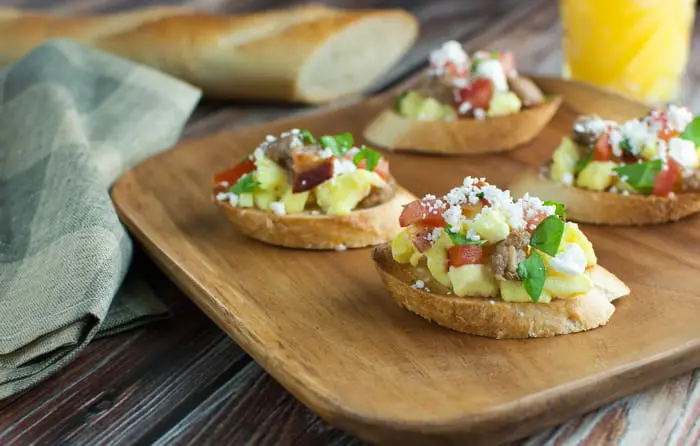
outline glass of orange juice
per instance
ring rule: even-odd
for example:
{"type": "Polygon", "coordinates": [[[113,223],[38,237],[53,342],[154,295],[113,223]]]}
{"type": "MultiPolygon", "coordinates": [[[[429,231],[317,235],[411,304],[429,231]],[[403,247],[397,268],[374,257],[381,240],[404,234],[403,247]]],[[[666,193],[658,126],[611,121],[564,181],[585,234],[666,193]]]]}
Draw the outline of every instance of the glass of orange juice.
{"type": "Polygon", "coordinates": [[[564,76],[605,87],[655,105],[665,102],[677,101],[681,93],[681,86],[688,59],[695,9],[695,0],[560,0],[560,10],[563,32],[564,76]]]}

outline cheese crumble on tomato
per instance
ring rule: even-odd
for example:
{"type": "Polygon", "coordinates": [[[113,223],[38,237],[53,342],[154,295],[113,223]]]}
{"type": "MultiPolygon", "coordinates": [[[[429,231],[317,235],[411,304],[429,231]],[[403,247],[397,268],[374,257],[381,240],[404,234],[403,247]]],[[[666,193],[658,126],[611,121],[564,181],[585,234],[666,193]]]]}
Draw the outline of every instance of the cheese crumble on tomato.
{"type": "Polygon", "coordinates": [[[672,198],[677,192],[700,189],[700,157],[698,151],[700,144],[700,120],[694,117],[688,108],[671,105],[664,109],[655,109],[642,118],[628,120],[620,124],[594,116],[582,116],[574,123],[571,137],[565,137],[554,153],[550,172],[551,178],[564,184],[596,191],[605,191],[610,193],[653,195],[672,198]]]}
{"type": "Polygon", "coordinates": [[[466,177],[461,185],[452,189],[442,197],[428,195],[405,206],[398,223],[405,229],[391,243],[394,261],[410,264],[418,269],[424,263],[432,280],[446,288],[446,292],[461,296],[500,298],[507,301],[547,303],[556,298],[563,299],[572,298],[587,293],[592,285],[587,272],[597,261],[592,245],[576,224],[565,221],[565,209],[560,203],[548,202],[527,195],[514,200],[509,191],[502,190],[480,178],[466,177]]]}
{"type": "Polygon", "coordinates": [[[216,175],[214,179],[214,196],[217,201],[236,207],[260,209],[280,216],[308,212],[312,215],[344,215],[354,210],[375,206],[392,199],[396,189],[396,184],[389,171],[389,163],[380,153],[366,146],[357,147],[351,134],[327,135],[316,138],[308,130],[292,129],[277,136],[267,135],[258,147],[233,167],[216,175]]]}

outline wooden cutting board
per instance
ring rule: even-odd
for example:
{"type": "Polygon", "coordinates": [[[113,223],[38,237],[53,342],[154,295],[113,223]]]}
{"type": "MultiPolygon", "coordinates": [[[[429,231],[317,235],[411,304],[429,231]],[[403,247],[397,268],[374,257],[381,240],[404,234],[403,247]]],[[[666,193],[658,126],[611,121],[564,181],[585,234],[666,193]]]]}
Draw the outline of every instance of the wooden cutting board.
{"type": "MultiPolygon", "coordinates": [[[[222,328],[290,392],[330,422],[371,442],[389,444],[491,444],[523,437],[700,365],[700,280],[697,273],[700,263],[700,216],[661,226],[637,228],[582,227],[593,243],[601,263],[629,285],[633,294],[616,302],[617,310],[608,326],[585,333],[538,340],[490,340],[449,331],[398,308],[381,285],[367,249],[338,252],[308,252],[267,246],[239,235],[210,200],[211,176],[257,146],[264,136],[293,128],[307,128],[315,134],[350,131],[360,139],[365,124],[392,99],[386,95],[335,110],[319,112],[203,139],[186,141],[125,174],[113,188],[112,196],[124,222],[171,278],[222,328]]],[[[388,153],[393,173],[400,183],[417,195],[445,192],[467,175],[482,176],[502,188],[522,170],[546,161],[579,112],[596,112],[609,119],[626,119],[646,113],[645,106],[587,86],[541,77],[537,81],[546,93],[563,94],[565,102],[553,120],[535,140],[510,154],[473,157],[444,157],[388,153]]]]}

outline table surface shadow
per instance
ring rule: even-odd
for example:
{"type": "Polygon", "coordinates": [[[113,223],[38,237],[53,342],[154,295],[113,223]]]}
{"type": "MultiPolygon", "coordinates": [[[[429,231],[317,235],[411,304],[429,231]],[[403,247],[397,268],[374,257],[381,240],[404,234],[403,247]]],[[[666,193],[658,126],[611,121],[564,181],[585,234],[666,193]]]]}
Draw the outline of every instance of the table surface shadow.
{"type": "MultiPolygon", "coordinates": [[[[140,248],[136,247],[131,273],[143,276],[172,311],[172,318],[92,343],[74,362],[54,376],[28,390],[0,402],[0,445],[44,444],[96,445],[151,444],[362,445],[362,441],[329,425],[291,396],[176,288],[140,248]]],[[[445,40],[454,39],[467,43],[470,48],[514,50],[521,71],[557,76],[561,67],[560,30],[556,0],[332,0],[323,2],[342,7],[401,7],[411,10],[421,21],[421,37],[409,54],[373,87],[372,92],[382,92],[420,70],[430,49],[445,40]]],[[[580,445],[623,444],[627,445],[700,444],[700,375],[697,371],[676,378],[606,406],[564,424],[516,442],[511,445],[580,445]]],[[[3,0],[1,5],[77,14],[116,11],[157,3],[182,4],[205,11],[233,12],[252,11],[305,3],[299,0],[3,0]]],[[[284,105],[203,101],[190,119],[183,138],[202,136],[308,111],[308,107],[284,105]]],[[[685,91],[686,103],[696,111],[700,110],[700,93],[696,88],[700,65],[700,34],[696,25],[685,91]]]]}

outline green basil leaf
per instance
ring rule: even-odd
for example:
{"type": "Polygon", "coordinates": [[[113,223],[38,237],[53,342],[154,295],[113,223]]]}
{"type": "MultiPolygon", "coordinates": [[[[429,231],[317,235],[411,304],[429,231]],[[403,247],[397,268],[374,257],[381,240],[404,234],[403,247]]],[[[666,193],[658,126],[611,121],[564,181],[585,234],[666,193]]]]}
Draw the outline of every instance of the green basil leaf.
{"type": "Polygon", "coordinates": [[[553,257],[557,254],[565,229],[565,223],[558,217],[553,215],[547,217],[537,226],[532,235],[529,245],[553,257]]]}
{"type": "Polygon", "coordinates": [[[638,191],[642,193],[650,193],[653,191],[654,181],[663,167],[663,163],[660,159],[642,163],[635,163],[619,166],[614,169],[620,179],[625,178],[624,181],[638,191]]]}
{"type": "Polygon", "coordinates": [[[239,195],[243,193],[247,193],[253,191],[256,187],[260,185],[260,182],[253,180],[253,174],[252,172],[242,176],[231,188],[229,192],[239,195]]]}
{"type": "Polygon", "coordinates": [[[485,240],[472,240],[468,238],[464,235],[458,232],[452,232],[450,224],[445,227],[445,231],[451,239],[455,245],[481,245],[487,242],[485,240]]]}
{"type": "Polygon", "coordinates": [[[533,302],[538,302],[542,293],[546,276],[546,270],[544,262],[541,256],[537,251],[533,250],[528,258],[518,265],[518,274],[520,275],[523,282],[523,286],[533,302]]]}
{"type": "Polygon", "coordinates": [[[693,119],[679,136],[680,138],[688,140],[693,142],[696,147],[700,146],[700,116],[693,119]]]}
{"type": "Polygon", "coordinates": [[[305,144],[315,144],[316,142],[315,138],[314,137],[310,132],[310,131],[306,129],[302,129],[300,132],[302,139],[305,144]]]}
{"type": "Polygon", "coordinates": [[[564,221],[566,221],[566,213],[565,206],[561,203],[555,201],[547,200],[542,203],[546,206],[554,206],[555,208],[555,214],[564,221]]]}
{"type": "Polygon", "coordinates": [[[381,153],[380,153],[365,146],[363,146],[357,154],[353,158],[353,162],[356,166],[359,165],[362,160],[366,160],[365,169],[373,173],[379,162],[382,157],[381,153]]]}
{"type": "Polygon", "coordinates": [[[594,150],[590,150],[588,154],[577,162],[574,169],[575,173],[576,174],[580,173],[590,162],[592,159],[594,150]]]}
{"type": "Polygon", "coordinates": [[[352,147],[354,140],[353,136],[348,132],[340,135],[330,136],[324,136],[320,137],[320,144],[323,149],[329,149],[337,156],[341,156],[344,154],[352,147]]]}
{"type": "Polygon", "coordinates": [[[628,152],[632,154],[634,154],[632,145],[631,144],[629,140],[630,139],[625,138],[620,141],[619,146],[622,150],[628,152]]]}

